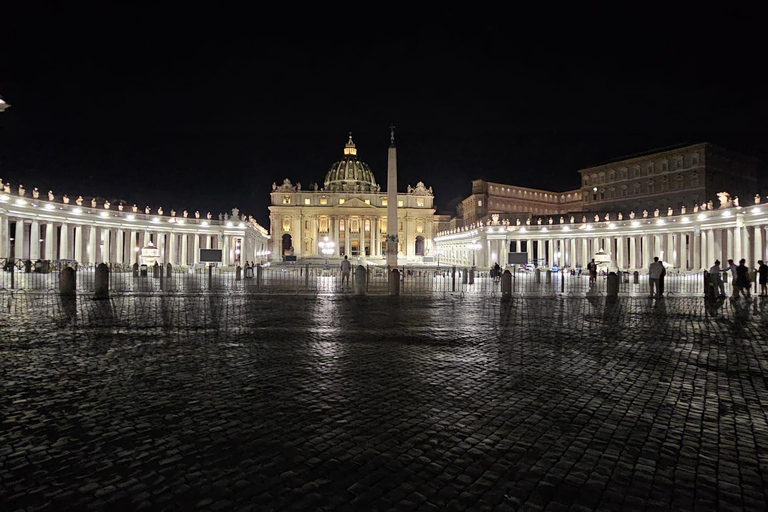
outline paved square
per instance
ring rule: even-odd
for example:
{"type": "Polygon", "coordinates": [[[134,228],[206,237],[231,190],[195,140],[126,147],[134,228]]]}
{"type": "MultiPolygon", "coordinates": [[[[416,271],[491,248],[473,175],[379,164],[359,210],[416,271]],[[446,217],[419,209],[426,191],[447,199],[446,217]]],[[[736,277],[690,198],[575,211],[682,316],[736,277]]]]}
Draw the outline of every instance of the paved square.
{"type": "Polygon", "coordinates": [[[622,299],[610,305],[603,299],[517,299],[502,305],[498,298],[475,297],[229,296],[120,296],[109,301],[62,303],[56,296],[34,297],[0,298],[0,510],[112,510],[116,509],[221,510],[766,510],[768,506],[768,390],[767,302],[725,304],[712,317],[700,299],[622,299]]]}

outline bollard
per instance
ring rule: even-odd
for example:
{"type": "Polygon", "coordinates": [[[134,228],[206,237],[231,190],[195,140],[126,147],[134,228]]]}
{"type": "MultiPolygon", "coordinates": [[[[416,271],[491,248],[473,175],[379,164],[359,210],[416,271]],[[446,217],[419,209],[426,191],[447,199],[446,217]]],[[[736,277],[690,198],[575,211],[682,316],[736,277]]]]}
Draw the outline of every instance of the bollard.
{"type": "Polygon", "coordinates": [[[454,265],[452,268],[451,278],[452,282],[452,292],[455,292],[456,290],[456,268],[454,265]]]}
{"type": "Polygon", "coordinates": [[[461,273],[462,279],[462,284],[466,285],[468,282],[468,272],[466,268],[465,267],[461,273]]]}
{"type": "Polygon", "coordinates": [[[159,266],[156,261],[155,264],[153,266],[153,278],[159,278],[160,276],[159,266]]]}
{"type": "Polygon", "coordinates": [[[365,266],[360,265],[355,269],[354,282],[354,291],[355,295],[365,295],[366,291],[367,273],[365,266]]]}
{"type": "Polygon", "coordinates": [[[213,288],[212,287],[212,281],[213,265],[210,265],[209,263],[208,270],[208,275],[209,289],[213,288]]]}
{"type": "Polygon", "coordinates": [[[256,284],[257,288],[260,288],[262,282],[263,270],[262,266],[258,265],[256,268],[256,284]]]}
{"type": "Polygon", "coordinates": [[[469,285],[473,285],[474,283],[475,271],[474,269],[470,269],[468,273],[468,283],[469,285]]]}
{"type": "Polygon", "coordinates": [[[134,263],[132,266],[133,277],[135,278],[139,277],[139,267],[138,263],[134,263]]]}
{"type": "Polygon", "coordinates": [[[610,272],[607,277],[607,296],[612,297],[617,297],[619,290],[619,276],[614,272],[610,272]]]}
{"type": "Polygon", "coordinates": [[[564,293],[565,291],[565,271],[563,270],[560,271],[561,279],[561,293],[564,293]]]}
{"type": "Polygon", "coordinates": [[[552,272],[549,268],[546,272],[546,276],[545,280],[546,284],[551,284],[552,280],[552,272]]]}
{"type": "Polygon", "coordinates": [[[638,271],[634,271],[633,274],[633,284],[639,284],[639,273],[638,271]]]}
{"type": "Polygon", "coordinates": [[[94,299],[105,299],[109,298],[109,270],[107,264],[101,263],[95,268],[95,290],[94,299]]]}
{"type": "Polygon", "coordinates": [[[242,270],[240,265],[237,265],[235,271],[235,279],[236,281],[240,281],[242,278],[242,270]]]}
{"type": "Polygon", "coordinates": [[[505,300],[511,298],[512,288],[512,275],[509,270],[505,270],[502,275],[501,280],[502,299],[505,300]]]}
{"type": "Polygon", "coordinates": [[[59,287],[60,295],[76,295],[76,274],[73,268],[69,267],[64,267],[60,272],[60,276],[59,287]]]}
{"type": "Polygon", "coordinates": [[[171,277],[172,275],[172,265],[169,261],[166,266],[166,277],[171,277]]]}
{"type": "Polygon", "coordinates": [[[25,261],[24,264],[25,273],[31,273],[32,269],[32,263],[29,259],[25,261]]]}
{"type": "Polygon", "coordinates": [[[400,294],[400,273],[398,269],[392,269],[389,275],[389,295],[396,296],[400,294]]]}
{"type": "Polygon", "coordinates": [[[304,271],[305,277],[305,288],[309,289],[309,277],[310,269],[309,264],[306,264],[305,269],[305,273],[304,271]]]}
{"type": "Polygon", "coordinates": [[[538,284],[539,283],[541,282],[541,270],[538,268],[536,268],[534,274],[534,282],[538,284]]]}
{"type": "Polygon", "coordinates": [[[9,258],[9,269],[11,274],[10,277],[10,288],[13,289],[15,288],[15,263],[13,258],[9,258]]]}

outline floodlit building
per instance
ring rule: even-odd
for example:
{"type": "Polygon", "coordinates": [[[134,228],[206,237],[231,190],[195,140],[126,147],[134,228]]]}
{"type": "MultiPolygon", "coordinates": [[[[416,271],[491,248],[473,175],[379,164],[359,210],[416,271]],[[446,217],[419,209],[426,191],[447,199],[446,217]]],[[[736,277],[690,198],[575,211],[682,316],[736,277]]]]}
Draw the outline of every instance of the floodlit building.
{"type": "MultiPolygon", "coordinates": [[[[315,185],[307,189],[286,179],[279,185],[273,182],[271,195],[270,218],[270,232],[273,243],[273,258],[291,261],[347,257],[382,264],[386,256],[387,214],[388,201],[386,192],[382,190],[368,164],[359,159],[356,146],[350,135],[341,158],[330,167],[322,185],[315,185]],[[322,251],[330,246],[332,250],[327,255],[322,251]]],[[[435,210],[432,190],[419,181],[414,188],[408,185],[407,191],[397,193],[398,229],[398,254],[404,261],[419,262],[431,256],[435,210]]]]}

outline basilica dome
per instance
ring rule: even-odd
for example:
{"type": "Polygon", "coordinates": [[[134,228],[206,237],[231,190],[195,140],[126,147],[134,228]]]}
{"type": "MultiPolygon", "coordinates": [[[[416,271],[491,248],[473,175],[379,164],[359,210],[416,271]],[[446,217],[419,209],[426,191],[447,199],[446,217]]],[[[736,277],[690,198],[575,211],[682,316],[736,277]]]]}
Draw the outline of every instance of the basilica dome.
{"type": "Polygon", "coordinates": [[[380,190],[368,165],[357,158],[357,150],[350,133],[349,141],[345,145],[343,158],[332,165],[325,178],[324,186],[326,191],[353,191],[376,192],[380,190]]]}

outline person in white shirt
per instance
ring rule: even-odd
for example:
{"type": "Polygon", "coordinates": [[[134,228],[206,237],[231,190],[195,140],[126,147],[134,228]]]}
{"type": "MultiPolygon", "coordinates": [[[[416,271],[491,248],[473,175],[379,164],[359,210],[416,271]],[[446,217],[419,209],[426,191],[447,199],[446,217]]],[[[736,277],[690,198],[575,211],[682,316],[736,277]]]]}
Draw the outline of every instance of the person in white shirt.
{"type": "Polygon", "coordinates": [[[651,296],[661,297],[661,291],[659,286],[659,282],[662,274],[664,270],[663,264],[660,262],[658,257],[654,257],[654,261],[649,267],[649,276],[650,292],[651,296]]]}
{"type": "Polygon", "coordinates": [[[720,297],[725,297],[725,293],[724,284],[722,280],[722,270],[720,266],[720,261],[716,260],[714,265],[709,269],[710,279],[714,287],[718,288],[720,297]]]}
{"type": "Polygon", "coordinates": [[[734,263],[733,259],[727,259],[728,265],[724,270],[730,271],[731,275],[732,293],[732,297],[738,297],[739,293],[739,290],[736,285],[737,274],[737,270],[738,266],[734,263]]]}

